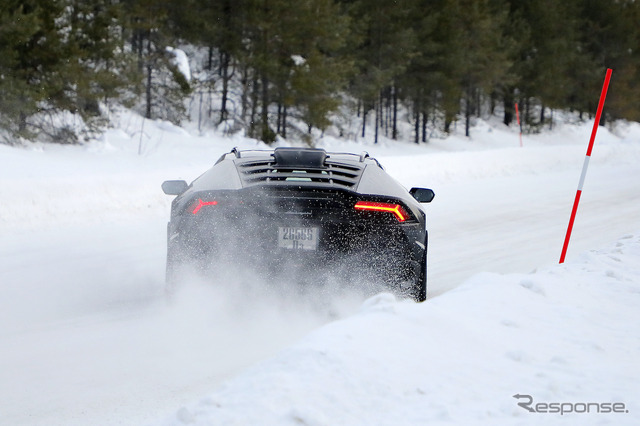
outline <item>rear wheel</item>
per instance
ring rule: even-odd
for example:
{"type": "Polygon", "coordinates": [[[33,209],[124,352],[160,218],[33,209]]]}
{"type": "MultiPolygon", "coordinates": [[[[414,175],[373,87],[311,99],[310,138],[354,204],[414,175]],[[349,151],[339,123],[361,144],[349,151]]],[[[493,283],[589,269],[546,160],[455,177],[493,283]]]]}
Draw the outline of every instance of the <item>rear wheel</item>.
{"type": "Polygon", "coordinates": [[[426,248],[423,256],[423,260],[421,264],[421,270],[415,287],[414,298],[415,302],[422,302],[426,300],[427,294],[427,278],[426,280],[427,267],[426,248]]]}
{"type": "Polygon", "coordinates": [[[416,283],[414,289],[413,297],[416,302],[422,302],[426,300],[427,294],[427,255],[428,235],[425,238],[425,248],[423,252],[422,260],[420,266],[420,272],[416,283]]]}

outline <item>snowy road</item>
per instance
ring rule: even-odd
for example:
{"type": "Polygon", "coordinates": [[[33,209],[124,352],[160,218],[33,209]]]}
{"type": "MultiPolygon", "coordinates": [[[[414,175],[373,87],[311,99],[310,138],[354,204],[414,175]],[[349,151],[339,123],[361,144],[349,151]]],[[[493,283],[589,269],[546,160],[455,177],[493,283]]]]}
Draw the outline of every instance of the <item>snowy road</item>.
{"type": "MultiPolygon", "coordinates": [[[[267,357],[333,318],[326,312],[297,301],[267,296],[258,300],[240,300],[239,291],[224,291],[194,286],[168,305],[162,295],[167,200],[150,206],[145,213],[121,216],[105,214],[97,219],[79,218],[79,223],[40,222],[38,227],[1,227],[0,252],[0,419],[7,425],[139,424],[167,416],[180,406],[216,388],[222,380],[267,357]]],[[[406,185],[431,186],[436,190],[436,200],[428,207],[430,236],[429,297],[437,297],[478,272],[524,272],[557,262],[577,182],[581,157],[576,158],[577,168],[560,166],[540,174],[528,171],[464,176],[453,180],[422,174],[420,157],[406,168],[401,158],[389,157],[382,163],[406,185]]],[[[640,229],[640,167],[630,160],[621,166],[608,161],[591,166],[567,257],[606,244],[627,233],[640,229]]],[[[333,314],[347,315],[358,306],[358,300],[334,301],[333,314]]],[[[456,153],[445,153],[437,160],[425,155],[424,162],[458,158],[456,153]]],[[[143,188],[156,180],[157,171],[147,178],[140,172],[143,188]]]]}
{"type": "MultiPolygon", "coordinates": [[[[551,173],[543,176],[522,176],[516,179],[492,179],[445,186],[438,191],[438,200],[430,208],[430,292],[434,296],[455,286],[477,272],[490,271],[503,273],[528,272],[536,268],[558,262],[575,193],[575,173],[551,173]]],[[[640,229],[640,185],[629,176],[640,176],[637,166],[624,169],[609,168],[590,171],[588,187],[583,194],[571,238],[568,257],[607,243],[634,229],[640,229]]]]}

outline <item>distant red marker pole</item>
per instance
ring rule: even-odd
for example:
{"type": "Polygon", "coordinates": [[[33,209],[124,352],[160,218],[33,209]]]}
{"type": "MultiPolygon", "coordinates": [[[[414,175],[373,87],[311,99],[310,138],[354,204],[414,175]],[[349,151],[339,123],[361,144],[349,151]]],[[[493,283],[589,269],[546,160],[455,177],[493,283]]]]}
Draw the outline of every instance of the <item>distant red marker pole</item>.
{"type": "Polygon", "coordinates": [[[523,145],[522,140],[522,126],[520,120],[518,103],[516,101],[515,105],[515,109],[517,121],[519,128],[520,132],[519,133],[520,143],[520,147],[524,146],[523,145]]]}
{"type": "Polygon", "coordinates": [[[577,191],[572,210],[565,238],[559,263],[564,263],[565,258],[576,214],[578,207],[585,178],[598,127],[600,122],[602,112],[604,105],[612,71],[611,69],[607,69],[605,78],[593,127],[589,144],[579,182],[577,191]]]}

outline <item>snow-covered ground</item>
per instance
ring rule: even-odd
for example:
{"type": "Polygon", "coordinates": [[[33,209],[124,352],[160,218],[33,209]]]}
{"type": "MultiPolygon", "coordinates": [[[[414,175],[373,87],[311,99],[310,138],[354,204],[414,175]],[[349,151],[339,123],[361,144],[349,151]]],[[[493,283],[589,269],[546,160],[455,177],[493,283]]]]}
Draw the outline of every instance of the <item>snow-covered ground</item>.
{"type": "Polygon", "coordinates": [[[159,187],[163,179],[194,179],[231,147],[262,148],[258,142],[238,137],[224,138],[216,134],[196,136],[170,125],[127,116],[101,140],[83,147],[38,145],[27,149],[0,147],[0,423],[13,425],[160,424],[540,424],[554,421],[573,424],[638,424],[640,420],[640,309],[640,124],[618,124],[614,130],[599,129],[566,264],[557,264],[592,124],[558,126],[554,132],[525,137],[522,149],[515,131],[479,121],[470,139],[456,136],[422,145],[385,141],[377,145],[325,137],[318,145],[329,150],[371,152],[403,185],[433,187],[437,197],[427,208],[430,234],[429,300],[419,305],[384,294],[365,300],[346,292],[319,303],[299,296],[265,291],[261,277],[237,279],[232,276],[216,287],[192,283],[168,304],[163,295],[165,228],[171,199],[159,187]],[[566,413],[532,413],[517,405],[531,400],[534,409],[566,413]]]}
{"type": "Polygon", "coordinates": [[[325,325],[273,357],[241,373],[195,405],[181,408],[165,425],[195,424],[200,425],[310,425],[555,424],[637,424],[639,406],[638,357],[640,339],[637,333],[640,273],[640,234],[628,234],[613,245],[583,255],[569,265],[546,268],[535,273],[501,275],[487,272],[475,275],[460,286],[420,306],[384,293],[367,300],[357,312],[345,319],[325,325]],[[518,402],[530,404],[535,413],[518,406],[518,402]],[[517,399],[512,395],[530,395],[517,399]]]}

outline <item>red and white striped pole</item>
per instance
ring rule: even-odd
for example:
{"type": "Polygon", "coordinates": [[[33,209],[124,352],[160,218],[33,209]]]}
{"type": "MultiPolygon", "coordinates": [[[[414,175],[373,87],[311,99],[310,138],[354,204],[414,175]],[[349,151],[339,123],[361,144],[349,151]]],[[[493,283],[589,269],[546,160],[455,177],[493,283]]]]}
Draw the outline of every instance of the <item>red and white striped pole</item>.
{"type": "Polygon", "coordinates": [[[520,147],[524,146],[523,145],[522,140],[522,127],[520,119],[519,111],[519,107],[517,101],[515,104],[515,109],[517,121],[519,128],[520,132],[519,130],[520,147]]]}
{"type": "Polygon", "coordinates": [[[579,182],[566,234],[559,263],[564,263],[565,258],[571,234],[583,187],[589,162],[601,116],[612,72],[611,68],[607,70],[599,102],[594,124],[582,171],[579,182]]]}

